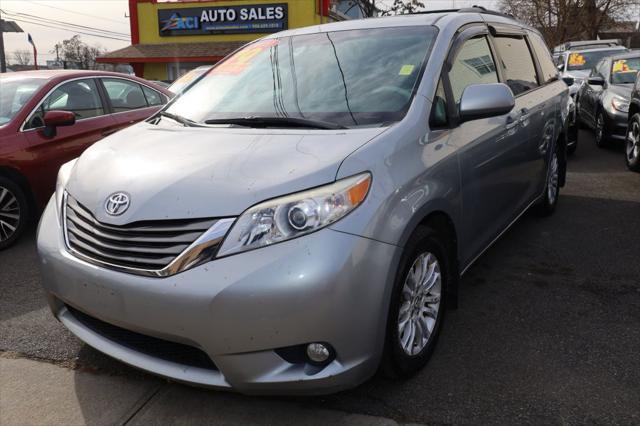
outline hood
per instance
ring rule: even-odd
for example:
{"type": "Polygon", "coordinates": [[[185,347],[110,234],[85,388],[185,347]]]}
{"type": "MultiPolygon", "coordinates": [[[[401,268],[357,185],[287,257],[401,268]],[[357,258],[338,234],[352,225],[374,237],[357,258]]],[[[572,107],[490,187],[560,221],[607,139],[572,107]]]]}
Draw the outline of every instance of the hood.
{"type": "Polygon", "coordinates": [[[589,75],[591,71],[592,70],[574,70],[570,71],[566,71],[564,75],[579,79],[586,79],[589,75]]]}
{"type": "Polygon", "coordinates": [[[633,84],[610,84],[607,88],[608,93],[611,95],[617,95],[625,99],[630,100],[633,87],[633,84]]]}
{"type": "Polygon", "coordinates": [[[180,219],[237,216],[249,207],[264,200],[302,190],[334,181],[339,165],[352,152],[385,130],[381,128],[338,130],[302,130],[175,127],[165,128],[146,123],[141,123],[113,135],[93,145],[78,160],[66,185],[69,194],[91,211],[102,222],[120,225],[142,220],[180,219]],[[104,207],[107,197],[116,192],[126,192],[131,198],[130,208],[120,216],[114,217],[107,215],[104,207]]]}

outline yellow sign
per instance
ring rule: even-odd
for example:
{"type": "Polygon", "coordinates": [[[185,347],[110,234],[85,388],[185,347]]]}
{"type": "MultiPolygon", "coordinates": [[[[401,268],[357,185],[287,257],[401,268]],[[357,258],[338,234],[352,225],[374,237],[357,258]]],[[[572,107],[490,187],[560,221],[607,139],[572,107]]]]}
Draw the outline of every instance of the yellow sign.
{"type": "Polygon", "coordinates": [[[612,69],[613,74],[614,73],[623,72],[627,72],[632,71],[627,63],[627,61],[623,59],[614,62],[612,69]]]}
{"type": "Polygon", "coordinates": [[[571,66],[580,66],[585,64],[586,63],[586,59],[579,53],[571,53],[568,60],[568,65],[571,66]]]}
{"type": "Polygon", "coordinates": [[[415,68],[415,66],[414,65],[406,64],[402,66],[399,72],[399,75],[406,76],[411,75],[415,68]]]}

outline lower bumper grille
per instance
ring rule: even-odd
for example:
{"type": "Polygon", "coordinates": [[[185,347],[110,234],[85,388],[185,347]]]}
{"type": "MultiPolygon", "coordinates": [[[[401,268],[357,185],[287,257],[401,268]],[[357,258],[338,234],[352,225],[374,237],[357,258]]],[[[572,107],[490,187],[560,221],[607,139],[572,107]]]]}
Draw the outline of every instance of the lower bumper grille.
{"type": "Polygon", "coordinates": [[[82,324],[96,333],[111,341],[135,351],[156,358],[182,365],[217,371],[217,367],[204,351],[192,346],[173,342],[149,336],[130,331],[105,322],[84,313],[66,304],[66,306],[70,313],[82,324]]]}

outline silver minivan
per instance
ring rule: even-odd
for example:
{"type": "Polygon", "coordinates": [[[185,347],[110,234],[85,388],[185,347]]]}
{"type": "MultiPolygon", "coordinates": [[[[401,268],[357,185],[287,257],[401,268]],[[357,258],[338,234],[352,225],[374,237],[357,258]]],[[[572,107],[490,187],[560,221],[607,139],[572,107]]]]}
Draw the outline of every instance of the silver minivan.
{"type": "Polygon", "coordinates": [[[553,213],[565,177],[568,92],[539,33],[510,18],[478,7],[463,10],[342,22],[281,32],[255,41],[230,56],[151,119],[103,139],[60,170],[56,192],[40,221],[38,239],[44,286],[53,314],[73,333],[92,347],[135,367],[182,382],[248,393],[320,394],[357,386],[380,368],[392,376],[407,377],[425,365],[436,344],[447,308],[455,307],[460,275],[531,206],[543,215],[553,213]]]}

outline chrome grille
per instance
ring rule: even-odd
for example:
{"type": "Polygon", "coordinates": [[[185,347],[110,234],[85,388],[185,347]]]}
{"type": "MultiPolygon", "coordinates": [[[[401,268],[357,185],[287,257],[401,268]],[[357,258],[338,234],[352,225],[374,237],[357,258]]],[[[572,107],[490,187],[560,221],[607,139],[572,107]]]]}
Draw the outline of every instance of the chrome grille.
{"type": "MultiPolygon", "coordinates": [[[[219,221],[215,219],[176,220],[141,221],[121,226],[104,224],[95,219],[91,212],[67,194],[64,208],[66,240],[70,249],[96,262],[112,266],[148,271],[161,271],[169,265],[204,233],[219,221]]],[[[207,246],[209,252],[217,249],[217,244],[207,246]]],[[[156,275],[170,275],[170,273],[156,275]]]]}

